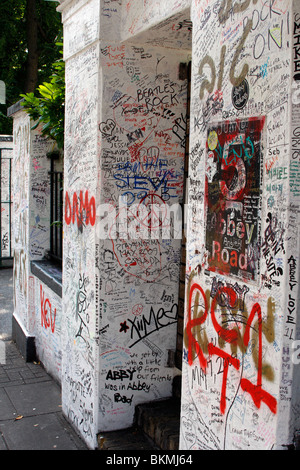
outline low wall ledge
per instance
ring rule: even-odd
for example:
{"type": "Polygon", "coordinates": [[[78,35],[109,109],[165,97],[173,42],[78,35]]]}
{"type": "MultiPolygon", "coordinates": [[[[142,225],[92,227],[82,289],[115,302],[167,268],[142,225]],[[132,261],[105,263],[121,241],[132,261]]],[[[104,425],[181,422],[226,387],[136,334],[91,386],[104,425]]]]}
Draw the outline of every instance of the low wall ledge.
{"type": "Polygon", "coordinates": [[[7,116],[10,117],[14,114],[20,111],[25,109],[21,106],[21,104],[24,100],[23,99],[13,104],[15,105],[10,106],[7,110],[7,116]]]}
{"type": "Polygon", "coordinates": [[[62,269],[48,260],[41,260],[37,261],[31,261],[31,274],[35,276],[39,279],[58,295],[60,297],[62,297],[62,269]]]}

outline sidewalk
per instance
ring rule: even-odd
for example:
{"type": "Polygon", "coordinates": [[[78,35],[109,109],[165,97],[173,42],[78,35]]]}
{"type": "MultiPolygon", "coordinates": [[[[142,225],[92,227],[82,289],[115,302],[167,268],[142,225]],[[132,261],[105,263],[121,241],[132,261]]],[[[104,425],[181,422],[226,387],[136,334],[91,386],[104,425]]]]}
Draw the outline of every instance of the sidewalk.
{"type": "Polygon", "coordinates": [[[0,274],[0,340],[1,352],[0,357],[1,361],[0,366],[0,450],[88,450],[88,448],[65,418],[62,412],[60,387],[46,372],[39,363],[26,363],[15,345],[11,340],[11,326],[8,320],[8,315],[12,316],[12,301],[13,297],[12,288],[12,270],[1,269],[0,274]],[[3,359],[3,348],[5,354],[3,359]]]}

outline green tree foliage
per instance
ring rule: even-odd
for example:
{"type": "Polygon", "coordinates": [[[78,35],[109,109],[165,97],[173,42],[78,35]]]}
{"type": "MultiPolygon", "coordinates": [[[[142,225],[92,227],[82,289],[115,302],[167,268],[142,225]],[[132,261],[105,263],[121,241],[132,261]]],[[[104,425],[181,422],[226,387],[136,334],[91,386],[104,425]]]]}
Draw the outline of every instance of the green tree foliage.
{"type": "Polygon", "coordinates": [[[53,62],[60,57],[59,51],[61,47],[55,44],[62,40],[62,32],[61,15],[56,9],[59,3],[55,1],[41,0],[0,0],[0,26],[1,30],[0,41],[0,79],[6,83],[6,105],[0,105],[0,134],[12,134],[12,119],[7,117],[7,108],[19,101],[21,93],[33,92],[37,86],[47,80],[51,73],[53,62]]]}
{"type": "MultiPolygon", "coordinates": [[[[58,147],[63,149],[64,137],[64,113],[65,91],[65,65],[63,59],[61,59],[54,62],[52,68],[52,73],[49,79],[41,84],[37,89],[37,96],[32,92],[20,95],[25,99],[21,104],[23,105],[26,111],[35,122],[33,129],[37,127],[41,122],[42,126],[42,135],[52,138],[57,142],[58,147]]],[[[59,44],[62,48],[62,43],[59,44]]]]}

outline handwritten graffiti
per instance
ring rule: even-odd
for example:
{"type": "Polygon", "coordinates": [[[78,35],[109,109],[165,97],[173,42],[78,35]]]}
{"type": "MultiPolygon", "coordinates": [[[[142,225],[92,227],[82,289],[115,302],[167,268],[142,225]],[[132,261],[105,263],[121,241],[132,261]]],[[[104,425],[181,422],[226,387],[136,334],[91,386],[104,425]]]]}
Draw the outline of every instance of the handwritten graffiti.
{"type": "Polygon", "coordinates": [[[163,88],[158,86],[153,89],[152,88],[140,89],[137,90],[137,95],[138,103],[144,99],[146,104],[147,110],[151,111],[158,106],[162,106],[163,105],[167,106],[171,106],[178,103],[177,95],[174,88],[174,83],[169,84],[165,84],[163,88]]]}
{"type": "Polygon", "coordinates": [[[126,321],[122,322],[120,324],[120,330],[118,331],[123,332],[123,330],[126,334],[126,332],[129,328],[126,322],[126,321]]]}
{"type": "Polygon", "coordinates": [[[115,122],[111,119],[107,119],[106,122],[101,122],[99,125],[99,129],[103,136],[112,136],[112,134],[116,126],[115,122]]]}
{"type": "Polygon", "coordinates": [[[96,214],[96,210],[95,199],[93,196],[89,199],[89,193],[87,189],[83,197],[83,191],[80,191],[79,197],[76,192],[73,193],[72,202],[68,193],[66,190],[65,201],[65,221],[67,225],[78,223],[77,224],[80,229],[84,226],[89,225],[89,222],[92,226],[95,224],[96,214]]]}
{"type": "Polygon", "coordinates": [[[188,286],[188,301],[187,322],[185,330],[185,345],[187,349],[187,359],[190,367],[197,357],[201,369],[206,375],[209,360],[215,355],[223,362],[222,372],[223,376],[220,397],[220,411],[223,415],[226,409],[226,402],[227,378],[230,365],[237,371],[243,375],[242,360],[237,357],[237,347],[245,356],[250,346],[250,331],[252,336],[251,343],[253,360],[256,367],[257,375],[255,384],[243,376],[240,380],[241,389],[250,394],[255,405],[260,408],[262,401],[269,407],[272,413],[277,413],[277,400],[263,388],[262,381],[263,376],[269,380],[273,380],[273,370],[269,365],[263,362],[263,332],[268,342],[274,341],[273,308],[272,300],[270,300],[266,319],[264,320],[259,302],[253,305],[249,317],[245,305],[245,295],[248,291],[247,286],[241,287],[232,284],[214,280],[211,291],[205,293],[201,286],[194,280],[194,273],[190,279],[188,286]],[[208,339],[206,328],[209,318],[212,323],[213,329],[217,334],[218,346],[212,338],[208,339]],[[226,344],[230,344],[231,353],[225,351],[226,344]],[[218,321],[218,316],[222,316],[222,323],[218,321]],[[230,324],[234,325],[231,329],[230,324]]]}
{"type": "Polygon", "coordinates": [[[140,315],[142,313],[143,309],[144,308],[142,304],[138,304],[134,305],[132,309],[132,313],[135,315],[140,315]]]}
{"type": "MultiPolygon", "coordinates": [[[[145,157],[145,149],[136,146],[134,160],[140,159],[140,162],[133,164],[128,163],[120,164],[113,176],[116,187],[120,190],[124,198],[127,198],[128,205],[131,205],[137,198],[138,202],[149,194],[161,192],[161,198],[165,201],[175,197],[178,190],[182,185],[182,178],[172,169],[166,169],[168,162],[164,159],[157,159],[152,151],[153,157],[145,157]],[[156,171],[156,175],[145,174],[149,169],[156,171]]],[[[155,149],[153,146],[150,151],[155,149]]]]}
{"type": "Polygon", "coordinates": [[[289,284],[290,290],[294,290],[293,289],[298,283],[296,276],[296,272],[297,266],[296,260],[292,254],[288,260],[289,270],[289,284]]]}
{"type": "Polygon", "coordinates": [[[148,317],[144,314],[140,316],[135,316],[133,320],[129,319],[127,320],[131,325],[131,338],[133,341],[129,347],[133,346],[143,339],[150,335],[150,334],[159,330],[165,327],[177,322],[178,310],[178,305],[174,303],[170,310],[166,310],[162,307],[158,309],[156,313],[153,307],[151,307],[148,317]]]}
{"type": "Polygon", "coordinates": [[[300,47],[300,20],[300,16],[299,14],[295,14],[294,23],[294,29],[293,36],[294,42],[293,46],[294,52],[294,80],[300,80],[300,61],[299,56],[300,58],[300,51],[299,53],[300,47]]]}
{"type": "MultiPolygon", "coordinates": [[[[115,223],[119,223],[119,239],[115,241],[113,236],[115,225],[111,228],[110,235],[113,250],[112,250],[118,262],[125,272],[133,276],[148,282],[155,282],[159,277],[161,273],[161,250],[159,240],[148,240],[141,237],[143,234],[143,222],[144,218],[137,218],[133,212],[122,208],[115,219],[115,223]],[[131,239],[127,239],[127,229],[135,238],[137,235],[142,238],[131,239]]],[[[140,213],[143,207],[139,207],[140,213]]]]}
{"type": "MultiPolygon", "coordinates": [[[[236,4],[232,5],[232,0],[223,0],[220,7],[219,12],[218,14],[220,23],[222,24],[227,21],[227,20],[230,16],[230,15],[245,11],[249,6],[251,0],[246,0],[240,4],[236,4]]],[[[252,2],[255,4],[256,2],[257,1],[252,2]]]]}
{"type": "Polygon", "coordinates": [[[117,403],[121,402],[122,403],[126,403],[131,405],[132,404],[133,396],[132,394],[130,398],[129,398],[126,396],[119,393],[115,393],[114,396],[114,401],[117,403]]]}
{"type": "Polygon", "coordinates": [[[6,250],[9,244],[9,241],[8,232],[7,232],[3,235],[2,240],[2,250],[6,250]]]}
{"type": "Polygon", "coordinates": [[[187,121],[187,118],[181,114],[182,115],[180,117],[176,118],[174,124],[172,128],[172,132],[179,138],[180,144],[184,149],[186,145],[187,121]]]}
{"type": "Polygon", "coordinates": [[[40,285],[40,291],[41,313],[41,326],[45,328],[46,330],[50,327],[53,334],[55,330],[56,312],[56,307],[53,312],[51,303],[48,298],[45,298],[45,293],[44,293],[42,285],[40,285]]]}
{"type": "MultiPolygon", "coordinates": [[[[20,250],[16,250],[15,248],[14,253],[14,278],[18,284],[18,287],[21,294],[25,299],[27,295],[27,256],[26,252],[22,249],[20,250]]],[[[15,292],[16,294],[16,289],[15,292]]]]}
{"type": "Polygon", "coordinates": [[[284,230],[281,225],[278,221],[277,218],[270,213],[269,212],[266,221],[268,224],[264,232],[264,236],[261,247],[261,251],[262,255],[266,262],[267,270],[266,274],[261,275],[266,287],[271,288],[273,283],[279,287],[280,283],[276,278],[283,275],[283,270],[281,266],[279,266],[276,257],[279,253],[285,253],[284,242],[283,238],[284,230]]]}
{"type": "Polygon", "coordinates": [[[76,319],[80,320],[79,328],[76,334],[76,338],[79,337],[83,339],[87,344],[89,336],[89,330],[88,326],[89,322],[89,316],[88,311],[89,303],[87,297],[87,287],[89,283],[89,279],[84,275],[80,274],[79,279],[78,286],[79,288],[77,293],[76,306],[76,319]]]}
{"type": "Polygon", "coordinates": [[[111,380],[117,380],[124,381],[122,380],[129,378],[127,379],[132,380],[133,378],[133,376],[136,371],[135,369],[128,369],[124,370],[123,369],[119,370],[109,370],[106,376],[106,380],[110,379],[111,380]]]}
{"type": "Polygon", "coordinates": [[[104,57],[103,62],[104,65],[108,67],[118,67],[123,68],[123,61],[125,57],[125,46],[123,45],[115,47],[114,47],[110,45],[100,50],[102,51],[100,52],[102,53],[104,57]]]}

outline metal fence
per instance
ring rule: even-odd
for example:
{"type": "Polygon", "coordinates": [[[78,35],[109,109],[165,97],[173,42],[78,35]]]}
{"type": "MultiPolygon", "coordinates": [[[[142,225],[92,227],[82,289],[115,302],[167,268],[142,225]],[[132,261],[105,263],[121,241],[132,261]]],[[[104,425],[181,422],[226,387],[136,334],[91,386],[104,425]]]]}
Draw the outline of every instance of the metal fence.
{"type": "Polygon", "coordinates": [[[63,171],[55,171],[54,160],[55,159],[51,159],[50,183],[50,191],[51,195],[50,208],[50,248],[49,255],[52,260],[60,264],[62,263],[62,229],[63,207],[63,171]]]}

